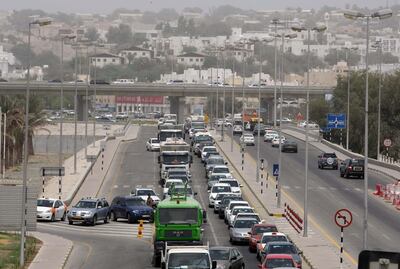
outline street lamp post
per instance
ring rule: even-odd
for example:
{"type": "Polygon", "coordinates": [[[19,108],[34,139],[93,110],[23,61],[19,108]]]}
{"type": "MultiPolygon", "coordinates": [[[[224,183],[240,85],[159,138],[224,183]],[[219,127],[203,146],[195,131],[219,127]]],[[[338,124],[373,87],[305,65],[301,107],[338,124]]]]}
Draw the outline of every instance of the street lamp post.
{"type": "Polygon", "coordinates": [[[74,66],[75,78],[74,87],[75,85],[74,100],[74,174],[76,174],[77,170],[77,115],[78,113],[77,108],[78,90],[77,81],[78,63],[77,61],[79,45],[77,44],[76,43],[74,47],[75,51],[75,61],[74,66]]]}
{"type": "Polygon", "coordinates": [[[20,250],[20,255],[19,259],[20,263],[20,267],[23,267],[25,262],[24,258],[25,250],[26,224],[26,215],[27,207],[26,203],[27,197],[27,179],[28,157],[28,145],[29,123],[29,110],[30,88],[30,80],[31,56],[30,52],[31,46],[31,29],[32,25],[45,26],[51,24],[51,21],[48,19],[38,19],[28,23],[28,67],[27,74],[26,93],[25,116],[24,136],[23,159],[23,178],[21,210],[21,227],[20,250]]]}
{"type": "Polygon", "coordinates": [[[308,169],[309,136],[309,93],[310,89],[309,80],[310,58],[310,35],[312,31],[322,32],[326,30],[326,26],[304,27],[299,27],[295,26],[297,27],[292,27],[292,30],[300,32],[303,31],[307,31],[307,70],[306,89],[307,87],[306,94],[306,132],[305,136],[306,140],[305,151],[305,170],[304,193],[304,211],[303,224],[304,222],[303,229],[303,236],[306,237],[308,236],[308,169]]]}
{"type": "Polygon", "coordinates": [[[379,62],[378,73],[379,77],[378,92],[378,110],[377,129],[377,160],[379,160],[380,152],[380,145],[381,125],[381,100],[382,80],[382,43],[381,41],[377,41],[371,46],[376,49],[379,54],[379,62]]]}
{"type": "Polygon", "coordinates": [[[93,95],[94,93],[93,102],[93,106],[92,104],[93,109],[93,113],[94,117],[93,122],[93,145],[91,146],[95,147],[96,143],[96,123],[97,103],[97,61],[96,57],[97,53],[97,48],[100,48],[105,46],[96,42],[93,44],[94,48],[94,60],[95,58],[94,65],[94,77],[93,82],[94,90],[93,95]]]}
{"type": "Polygon", "coordinates": [[[369,87],[368,75],[369,73],[368,69],[369,35],[369,24],[371,19],[375,18],[384,19],[392,17],[392,11],[389,9],[385,9],[369,14],[364,14],[357,11],[347,10],[344,12],[344,16],[349,19],[366,19],[366,49],[365,62],[366,66],[365,99],[365,119],[364,150],[364,167],[367,169],[364,169],[364,208],[363,231],[363,249],[367,249],[368,229],[368,115],[369,97],[368,93],[369,87]]]}
{"type": "Polygon", "coordinates": [[[236,58],[233,58],[233,62],[232,79],[232,93],[231,110],[231,117],[232,121],[231,130],[231,152],[233,152],[233,135],[234,115],[235,95],[234,96],[235,84],[235,64],[236,58]]]}
{"type": "Polygon", "coordinates": [[[276,18],[272,20],[272,24],[274,24],[274,30],[275,35],[274,42],[274,128],[276,128],[277,124],[276,125],[277,111],[277,36],[277,25],[280,24],[279,20],[280,19],[276,18]]]}

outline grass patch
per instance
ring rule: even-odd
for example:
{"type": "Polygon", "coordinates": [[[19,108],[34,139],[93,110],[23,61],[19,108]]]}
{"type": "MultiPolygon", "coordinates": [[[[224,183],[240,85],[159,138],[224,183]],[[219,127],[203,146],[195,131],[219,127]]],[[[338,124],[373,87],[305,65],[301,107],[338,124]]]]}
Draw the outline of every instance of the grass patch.
{"type": "MultiPolygon", "coordinates": [[[[20,250],[19,252],[20,237],[18,234],[4,233],[0,233],[0,269],[19,269],[19,260],[20,250]]],[[[26,240],[25,263],[24,268],[27,268],[29,264],[33,259],[41,246],[41,242],[35,238],[28,236],[26,240]]]]}

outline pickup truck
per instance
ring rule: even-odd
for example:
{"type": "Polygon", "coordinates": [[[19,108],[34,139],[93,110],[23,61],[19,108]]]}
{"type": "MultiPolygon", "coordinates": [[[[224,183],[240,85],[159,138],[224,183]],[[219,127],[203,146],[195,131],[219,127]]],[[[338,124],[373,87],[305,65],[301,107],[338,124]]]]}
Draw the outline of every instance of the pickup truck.
{"type": "Polygon", "coordinates": [[[212,261],[209,251],[209,246],[168,246],[168,244],[165,248],[165,253],[162,254],[161,268],[164,269],[187,268],[190,269],[216,269],[217,265],[217,261],[212,261]]]}

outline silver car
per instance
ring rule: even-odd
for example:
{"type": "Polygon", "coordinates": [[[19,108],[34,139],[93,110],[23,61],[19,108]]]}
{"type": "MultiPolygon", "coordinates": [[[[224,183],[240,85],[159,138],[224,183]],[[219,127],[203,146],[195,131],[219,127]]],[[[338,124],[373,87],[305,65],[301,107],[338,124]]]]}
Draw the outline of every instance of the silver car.
{"type": "Polygon", "coordinates": [[[249,242],[249,237],[250,237],[249,233],[254,224],[260,223],[256,220],[252,218],[242,218],[244,219],[239,219],[234,222],[233,225],[230,225],[229,233],[230,239],[230,241],[232,244],[240,242],[247,243],[249,242]]]}
{"type": "Polygon", "coordinates": [[[71,225],[75,222],[85,223],[93,225],[96,225],[97,221],[102,220],[107,224],[110,218],[109,213],[110,208],[108,203],[105,199],[91,198],[87,198],[85,199],[81,199],[76,205],[72,207],[67,216],[69,224],[71,225]]]}

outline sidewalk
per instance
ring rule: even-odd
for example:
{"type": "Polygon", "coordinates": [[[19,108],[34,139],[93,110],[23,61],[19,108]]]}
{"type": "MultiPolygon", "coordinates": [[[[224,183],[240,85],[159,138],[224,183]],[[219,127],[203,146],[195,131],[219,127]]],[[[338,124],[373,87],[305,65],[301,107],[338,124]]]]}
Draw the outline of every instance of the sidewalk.
{"type": "MultiPolygon", "coordinates": [[[[113,136],[109,136],[102,140],[96,142],[96,147],[87,146],[88,155],[96,155],[97,158],[93,165],[85,159],[84,153],[84,149],[78,152],[77,173],[73,174],[73,156],[69,158],[64,162],[65,174],[63,178],[62,195],[62,200],[69,204],[74,204],[82,197],[96,197],[107,174],[121,142],[134,140],[137,136],[140,127],[136,125],[128,125],[126,128],[115,131],[113,136]],[[85,181],[85,191],[79,188],[85,181]],[[105,143],[104,151],[101,151],[100,145],[105,143]]],[[[35,232],[31,234],[42,241],[43,245],[28,269],[45,269],[62,268],[73,246],[73,242],[63,238],[43,233],[35,232]]],[[[58,197],[58,181],[59,177],[52,177],[46,182],[45,189],[45,197],[58,197]]],[[[41,198],[42,193],[38,194],[41,198]]]]}
{"type": "MultiPolygon", "coordinates": [[[[231,152],[231,137],[225,136],[225,142],[220,142],[220,135],[213,131],[212,134],[215,138],[216,144],[229,162],[232,167],[233,173],[243,186],[242,190],[245,198],[260,215],[262,219],[275,223],[279,231],[283,232],[288,235],[297,247],[303,251],[302,255],[305,261],[309,264],[311,268],[330,269],[335,269],[339,268],[339,249],[337,243],[333,241],[329,241],[323,237],[320,229],[315,226],[316,222],[309,218],[309,222],[308,237],[304,237],[295,231],[285,218],[281,217],[284,212],[284,203],[290,203],[297,211],[302,213],[301,208],[296,207],[293,201],[282,189],[281,208],[277,208],[276,195],[276,184],[275,179],[266,172],[264,172],[262,182],[256,183],[256,173],[257,167],[256,162],[249,154],[245,153],[245,163],[243,172],[241,169],[241,156],[239,144],[234,141],[234,145],[233,152],[231,152]]],[[[350,269],[356,268],[356,261],[350,261],[351,257],[344,255],[344,259],[343,268],[350,269]]]]}
{"type": "MultiPolygon", "coordinates": [[[[339,159],[343,160],[352,157],[348,155],[343,153],[347,150],[343,148],[338,145],[333,145],[332,143],[332,146],[336,147],[340,147],[342,152],[335,150],[335,148],[329,146],[326,144],[330,144],[329,142],[323,143],[319,141],[317,141],[314,136],[309,139],[311,145],[325,152],[331,152],[335,151],[335,152],[339,159]]],[[[400,179],[400,171],[398,171],[385,167],[380,166],[369,162],[368,164],[368,168],[375,171],[380,172],[394,179],[400,179]]],[[[301,140],[305,141],[305,134],[299,131],[296,131],[292,129],[282,129],[282,132],[286,134],[297,138],[301,140]]],[[[360,158],[364,158],[364,155],[358,154],[356,153],[350,152],[348,153],[354,156],[359,156],[360,158]]]]}

